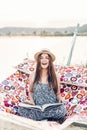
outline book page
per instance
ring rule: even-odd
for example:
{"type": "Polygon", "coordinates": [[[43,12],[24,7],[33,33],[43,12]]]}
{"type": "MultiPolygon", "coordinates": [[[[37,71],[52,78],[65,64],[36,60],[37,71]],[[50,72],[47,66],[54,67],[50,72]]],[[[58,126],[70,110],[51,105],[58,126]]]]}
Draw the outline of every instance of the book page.
{"type": "Polygon", "coordinates": [[[34,109],[32,108],[37,109],[43,111],[45,111],[45,109],[51,107],[55,106],[59,106],[65,103],[55,103],[51,104],[53,103],[48,104],[44,104],[43,106],[36,105],[32,105],[20,102],[19,105],[20,106],[27,108],[29,108],[34,109]]]}
{"type": "Polygon", "coordinates": [[[37,105],[32,105],[21,102],[20,101],[19,106],[27,108],[34,108],[42,110],[40,109],[42,109],[41,106],[37,105]]]}
{"type": "Polygon", "coordinates": [[[46,108],[54,106],[59,106],[65,103],[51,103],[49,104],[45,104],[42,106],[42,110],[43,112],[46,108]]]}

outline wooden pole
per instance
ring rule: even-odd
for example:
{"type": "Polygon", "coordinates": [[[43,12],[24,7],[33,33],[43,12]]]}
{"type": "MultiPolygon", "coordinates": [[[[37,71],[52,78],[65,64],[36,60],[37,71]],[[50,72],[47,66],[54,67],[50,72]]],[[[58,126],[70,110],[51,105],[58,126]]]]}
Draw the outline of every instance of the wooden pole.
{"type": "Polygon", "coordinates": [[[65,65],[70,66],[71,61],[74,48],[76,39],[76,36],[78,32],[79,24],[77,24],[77,26],[75,30],[72,42],[71,50],[70,51],[67,63],[67,64],[65,65]]]}

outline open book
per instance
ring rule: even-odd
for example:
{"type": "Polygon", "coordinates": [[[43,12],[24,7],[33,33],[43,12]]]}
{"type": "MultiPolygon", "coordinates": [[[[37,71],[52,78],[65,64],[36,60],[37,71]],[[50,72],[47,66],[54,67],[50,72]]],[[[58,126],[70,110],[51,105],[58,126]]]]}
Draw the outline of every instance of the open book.
{"type": "Polygon", "coordinates": [[[64,104],[65,103],[54,103],[50,104],[52,103],[48,104],[44,104],[43,106],[36,105],[32,105],[21,102],[19,103],[19,107],[21,107],[28,108],[34,110],[32,109],[36,110],[35,109],[43,112],[48,109],[51,108],[57,107],[64,104]]]}

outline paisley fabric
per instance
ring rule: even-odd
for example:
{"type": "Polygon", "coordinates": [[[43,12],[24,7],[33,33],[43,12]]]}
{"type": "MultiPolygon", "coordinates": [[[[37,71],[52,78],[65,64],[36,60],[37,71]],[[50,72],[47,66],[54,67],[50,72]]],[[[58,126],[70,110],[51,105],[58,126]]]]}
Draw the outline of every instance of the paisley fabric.
{"type": "Polygon", "coordinates": [[[39,83],[35,85],[34,90],[34,96],[33,94],[34,98],[34,101],[36,105],[42,105],[50,103],[57,103],[58,101],[57,100],[56,93],[55,95],[54,90],[49,88],[48,84],[45,84],[39,83]]]}
{"type": "MultiPolygon", "coordinates": [[[[57,120],[65,116],[66,112],[66,109],[64,105],[62,105],[58,106],[49,107],[49,109],[48,109],[44,112],[42,112],[36,109],[33,110],[29,108],[19,107],[18,112],[20,116],[21,114],[21,116],[35,120],[41,120],[46,119],[50,120],[48,119],[53,120],[57,120]]],[[[56,96],[56,94],[55,94],[53,89],[49,89],[49,88],[48,84],[45,84],[39,83],[35,85],[34,90],[34,95],[33,95],[34,97],[35,105],[39,105],[41,106],[45,104],[53,103],[57,103],[58,102],[56,96]]]]}
{"type": "Polygon", "coordinates": [[[60,119],[65,117],[66,113],[66,109],[64,105],[59,105],[61,106],[56,106],[50,107],[45,111],[41,111],[37,109],[32,109],[28,107],[28,108],[23,107],[19,107],[18,110],[19,115],[24,117],[27,118],[39,121],[42,120],[46,119],[47,120],[56,121],[60,120],[60,119]]]}

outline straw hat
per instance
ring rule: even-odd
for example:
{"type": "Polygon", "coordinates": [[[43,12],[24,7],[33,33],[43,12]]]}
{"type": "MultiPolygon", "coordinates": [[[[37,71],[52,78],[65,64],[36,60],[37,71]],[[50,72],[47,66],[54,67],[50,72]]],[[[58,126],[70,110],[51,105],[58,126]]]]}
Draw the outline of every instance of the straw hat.
{"type": "Polygon", "coordinates": [[[42,50],[38,52],[34,55],[35,60],[37,61],[39,55],[44,53],[45,54],[49,54],[51,57],[53,62],[54,60],[55,62],[55,55],[48,50],[47,49],[43,49],[45,50],[42,50]]]}

